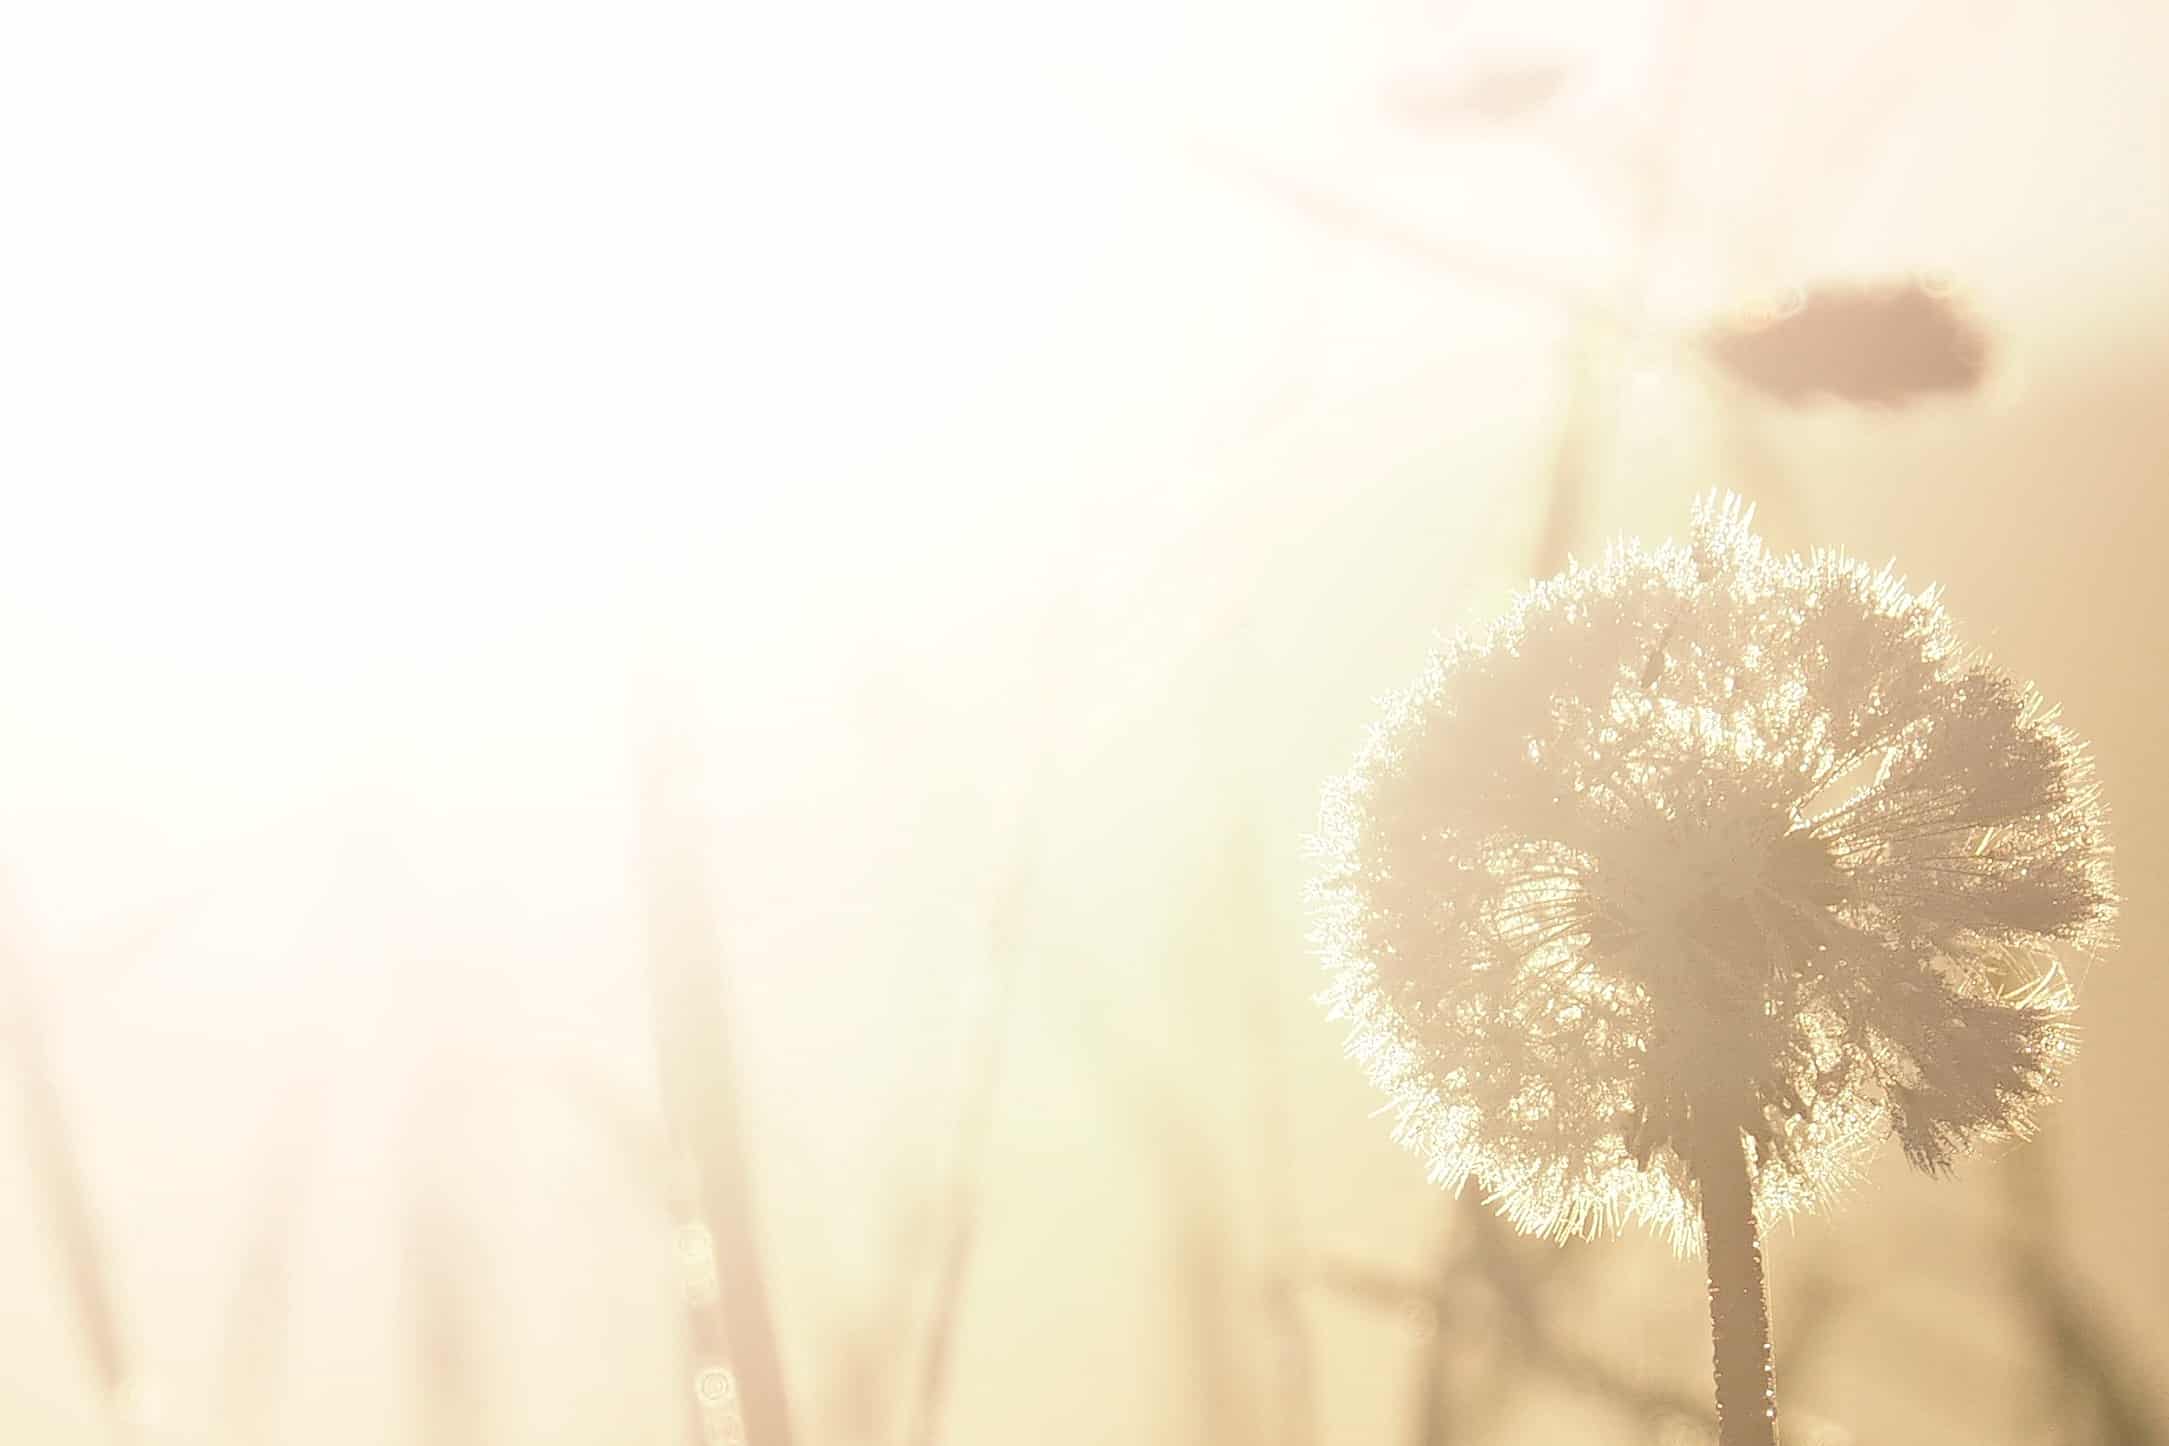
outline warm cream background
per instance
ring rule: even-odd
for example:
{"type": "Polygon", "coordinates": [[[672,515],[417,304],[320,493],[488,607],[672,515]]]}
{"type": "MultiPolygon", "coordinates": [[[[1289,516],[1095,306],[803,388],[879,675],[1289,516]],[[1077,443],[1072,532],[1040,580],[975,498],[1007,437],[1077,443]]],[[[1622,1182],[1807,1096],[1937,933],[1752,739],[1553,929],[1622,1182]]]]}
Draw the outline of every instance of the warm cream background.
{"type": "MultiPolygon", "coordinates": [[[[426,1160],[448,1161],[483,1416],[504,1441],[653,1441],[679,1425],[668,1224],[642,1185],[650,1123],[629,794],[633,699],[692,695],[704,740],[775,1303],[808,1436],[888,1441],[924,1293],[970,1040],[1000,958],[1019,967],[943,1440],[1302,1441],[1266,1283],[1294,1273],[1321,1443],[1404,1440],[1419,1329],[1309,1283],[1320,1260],[1427,1271],[1454,1225],[1315,1012],[1298,893],[1315,791],[1437,632],[1484,619],[1526,572],[1562,404],[1563,317],[1293,208],[1234,159],[1327,188],[1368,213],[1596,291],[1638,274],[1659,327],[1791,282],[1932,268],[1954,277],[1997,334],[1988,393],[1895,415],[1755,413],[1743,440],[1661,349],[1607,346],[1596,361],[1609,419],[1583,542],[1678,530],[1690,496],[1721,483],[1759,495],[1774,539],[1894,557],[2093,741],[2115,814],[2127,944],[2084,980],[2084,1054],[2041,1142],[2048,1227],[2133,1372],[2159,1390],[2169,1346],[2160,891],[2168,820],[2159,738],[2169,239],[2169,21],[2148,5],[1709,6],[1699,20],[1622,8],[1194,3],[1067,11],[938,3],[875,14],[393,10],[304,23],[283,12],[8,20],[0,147],[25,253],[2,277],[7,514],[0,518],[0,842],[12,948],[35,976],[145,1388],[149,1440],[403,1441],[415,1433],[403,1209],[426,1160]],[[1620,204],[1529,137],[1410,135],[1388,102],[1490,55],[1563,55],[1579,78],[1550,125],[1567,145],[1619,151],[1677,96],[1674,196],[1641,261],[1620,204]]],[[[1996,1242],[2027,1186],[2016,1156],[1922,1183],[1892,1155],[1840,1211],[1772,1244],[1782,1370],[1795,1281],[1834,1266],[1846,1305],[1816,1361],[1781,1378],[1794,1435],[1808,1441],[2040,1441],[2055,1364],[2016,1311],[1996,1242]]],[[[14,1168],[0,1174],[0,1433],[55,1443],[99,1434],[37,1197],[14,1168]]],[[[1584,1246],[1556,1321],[1621,1371],[1697,1391],[1707,1369],[1696,1268],[1639,1237],[1584,1246]]],[[[1636,1440],[1633,1422],[1532,1383],[1493,1440],[1636,1440]]]]}

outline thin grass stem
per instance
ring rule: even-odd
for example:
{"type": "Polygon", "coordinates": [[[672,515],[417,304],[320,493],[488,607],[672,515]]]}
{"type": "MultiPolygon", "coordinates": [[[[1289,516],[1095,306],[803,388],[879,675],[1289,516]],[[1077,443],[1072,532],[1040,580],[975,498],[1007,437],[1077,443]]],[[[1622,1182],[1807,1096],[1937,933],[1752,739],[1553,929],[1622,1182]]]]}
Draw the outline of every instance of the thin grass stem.
{"type": "Polygon", "coordinates": [[[720,1310],[748,1446],[791,1446],[791,1424],[763,1268],[751,1217],[752,1189],[740,1111],[736,1060],[715,915],[706,874],[707,857],[691,787],[691,750],[674,734],[657,741],[647,761],[641,828],[649,903],[649,981],[658,1072],[666,1115],[694,1164],[700,1213],[713,1241],[720,1310]]]}
{"type": "Polygon", "coordinates": [[[118,1438],[126,1428],[132,1372],[114,1301],[107,1262],[26,968],[15,950],[0,943],[0,1029],[6,1030],[0,1046],[14,1059],[31,1177],[42,1199],[93,1376],[118,1438]]]}

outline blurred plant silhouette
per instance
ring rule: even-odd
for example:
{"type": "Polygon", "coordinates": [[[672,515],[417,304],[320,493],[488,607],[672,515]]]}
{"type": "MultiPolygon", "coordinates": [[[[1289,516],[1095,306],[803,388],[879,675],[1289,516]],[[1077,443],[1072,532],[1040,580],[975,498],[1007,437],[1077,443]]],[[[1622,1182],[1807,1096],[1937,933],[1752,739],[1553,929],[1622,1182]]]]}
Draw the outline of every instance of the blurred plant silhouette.
{"type": "Polygon", "coordinates": [[[21,926],[9,909],[0,918],[0,1046],[11,1058],[23,1121],[29,1177],[43,1207],[102,1408],[116,1434],[130,1425],[140,1384],[135,1378],[100,1230],[82,1170],[76,1140],[49,1051],[42,1003],[22,954],[21,926]]]}
{"type": "Polygon", "coordinates": [[[697,1274],[690,1282],[692,1373],[686,1384],[696,1403],[692,1423],[706,1446],[726,1446],[741,1420],[747,1439],[768,1446],[790,1446],[793,1423],[767,1295],[765,1258],[756,1239],[724,971],[718,958],[717,920],[708,891],[706,834],[694,802],[699,754],[675,731],[679,719],[666,720],[650,747],[643,784],[643,863],[649,886],[650,1005],[664,1114],[689,1166],[681,1207],[681,1232],[706,1241],[716,1285],[712,1295],[697,1274]],[[714,1356],[727,1350],[728,1365],[714,1356]]]}
{"type": "Polygon", "coordinates": [[[1857,405],[1897,408],[1934,394],[1963,394],[1976,389],[1985,374],[1989,350],[1987,338],[1958,308],[1947,287],[1909,280],[1882,284],[1820,284],[1765,313],[1715,323],[1700,336],[1701,343],[1721,369],[1757,393],[1794,407],[1821,395],[1857,405]]]}

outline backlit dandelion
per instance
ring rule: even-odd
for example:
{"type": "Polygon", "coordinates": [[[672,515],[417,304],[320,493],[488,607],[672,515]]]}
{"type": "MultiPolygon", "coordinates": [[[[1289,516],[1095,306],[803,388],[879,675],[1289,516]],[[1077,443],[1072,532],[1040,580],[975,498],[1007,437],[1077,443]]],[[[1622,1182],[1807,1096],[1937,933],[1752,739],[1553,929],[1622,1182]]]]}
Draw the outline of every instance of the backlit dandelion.
{"type": "Polygon", "coordinates": [[[1762,1308],[1755,1224],[1829,1196],[1863,1150],[1892,1132],[1916,1166],[1940,1172],[1977,1141],[2024,1133],[2070,1049],[2069,994],[2057,951],[2101,947],[2114,908],[2102,807],[2083,750],[2030,690],[1960,646],[1938,598],[1839,555],[1772,556],[1735,498],[1698,507],[1690,545],[1616,546],[1602,563],[1532,586],[1487,633],[1455,640],[1391,706],[1352,774],[1328,791],[1319,844],[1327,867],[1315,886],[1332,1009],[1351,1024],[1350,1050],[1391,1098],[1399,1135],[1448,1186],[1476,1180],[1521,1229],[1562,1237],[1636,1219],[1659,1225],[1684,1247],[1709,1237],[1714,1292],[1725,1240],[1741,1231],[1762,1308]]]}

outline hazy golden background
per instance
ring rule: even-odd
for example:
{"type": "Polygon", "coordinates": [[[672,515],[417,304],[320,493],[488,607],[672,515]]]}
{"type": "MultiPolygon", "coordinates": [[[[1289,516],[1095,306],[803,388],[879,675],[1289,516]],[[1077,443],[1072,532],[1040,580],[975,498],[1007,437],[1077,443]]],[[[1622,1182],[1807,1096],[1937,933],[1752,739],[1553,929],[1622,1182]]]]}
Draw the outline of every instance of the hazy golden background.
{"type": "MultiPolygon", "coordinates": [[[[0,488],[0,924],[78,1158],[132,1382],[118,1406],[142,1441],[683,1440],[686,1309],[649,1034],[637,783],[647,729],[665,717],[696,745],[762,1257],[801,1440],[909,1441],[947,1243],[970,1221],[936,1441],[1413,1443],[1421,1374],[1438,1361],[1450,1441],[1693,1440],[1591,1384],[1700,1398],[1709,1370],[1700,1271],[1651,1239],[1501,1247],[1567,1367],[1545,1369],[1507,1293],[1469,1282],[1436,1314],[1386,1298],[1483,1234],[1481,1209],[1427,1187],[1316,1007],[1300,892],[1318,789],[1438,634],[1489,615],[1533,566],[1564,417],[1590,437],[1575,549],[1680,532],[1691,495],[1739,486],[1780,545],[1837,544],[1943,584],[1966,636],[2039,685],[2094,747],[2115,820],[2126,946],[2082,981],[2083,1054],[2040,1141],[1928,1183],[1889,1151],[1849,1203],[1771,1244],[1780,1387],[1792,1442],[2151,1440],[2099,1417],[2103,1389],[2169,1411],[2164,871],[2162,483],[2169,480],[2169,11],[2145,3],[1502,6],[1183,0],[1066,9],[941,0],[906,7],[24,7],[0,23],[0,488]],[[1995,345],[1983,390],[1900,410],[1763,405],[1726,392],[1661,338],[1789,285],[1947,277],[1995,345]],[[1491,67],[1559,64],[1561,92],[1522,120],[1485,122],[1436,103],[1491,67]],[[1639,309],[1641,331],[1577,330],[1559,292],[1639,309]]],[[[111,1439],[23,1110],[0,1122],[0,1439],[111,1439]]]]}

